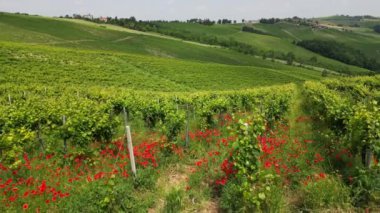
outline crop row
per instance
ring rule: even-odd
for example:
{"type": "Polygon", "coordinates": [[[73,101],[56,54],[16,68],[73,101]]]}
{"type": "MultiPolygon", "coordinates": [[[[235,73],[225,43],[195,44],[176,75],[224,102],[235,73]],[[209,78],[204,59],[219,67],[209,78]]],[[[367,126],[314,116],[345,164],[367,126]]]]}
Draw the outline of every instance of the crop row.
{"type": "Polygon", "coordinates": [[[164,134],[169,142],[176,140],[179,134],[189,122],[189,112],[199,119],[199,127],[206,128],[216,125],[219,115],[226,113],[232,113],[240,111],[253,111],[253,109],[263,114],[266,121],[270,123],[282,116],[288,108],[295,88],[293,84],[275,87],[261,88],[249,90],[218,92],[181,93],[159,93],[126,91],[121,89],[112,89],[92,88],[82,89],[34,86],[36,87],[12,86],[3,86],[0,90],[0,145],[2,161],[16,168],[21,161],[16,160],[18,155],[26,151],[40,150],[46,152],[60,151],[67,155],[69,147],[76,147],[74,155],[92,155],[89,145],[93,142],[107,143],[111,141],[117,133],[124,117],[124,125],[133,120],[138,120],[144,123],[147,128],[157,130],[164,134]]]}
{"type": "Polygon", "coordinates": [[[309,82],[305,83],[305,94],[308,99],[308,107],[319,119],[323,120],[332,131],[357,155],[361,155],[363,163],[369,167],[372,159],[372,155],[380,156],[380,108],[379,103],[380,99],[380,79],[377,75],[373,77],[347,78],[342,79],[328,80],[321,82],[309,82]]]}

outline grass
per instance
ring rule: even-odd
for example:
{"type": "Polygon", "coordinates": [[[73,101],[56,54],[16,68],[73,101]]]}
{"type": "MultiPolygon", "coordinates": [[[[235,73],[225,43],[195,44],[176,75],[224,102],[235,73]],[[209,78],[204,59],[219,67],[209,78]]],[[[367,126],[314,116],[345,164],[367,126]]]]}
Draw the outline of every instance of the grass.
{"type": "Polygon", "coordinates": [[[93,51],[80,51],[64,48],[40,47],[10,43],[0,43],[1,69],[3,74],[0,78],[0,82],[17,85],[24,84],[37,84],[42,85],[47,84],[86,87],[87,86],[120,87],[136,90],[181,91],[212,90],[228,90],[241,89],[274,84],[283,84],[291,82],[302,82],[306,80],[317,80],[321,78],[321,72],[278,64],[271,67],[240,66],[211,63],[203,63],[183,60],[163,58],[130,54],[93,51]]]}
{"type": "MultiPolygon", "coordinates": [[[[303,63],[310,64],[310,60],[312,57],[316,57],[319,63],[311,63],[314,65],[323,67],[337,71],[350,69],[358,73],[366,72],[369,70],[349,65],[324,57],[300,47],[291,43],[296,40],[307,38],[302,35],[313,35],[315,32],[308,27],[301,27],[291,24],[278,24],[270,25],[256,24],[253,26],[271,35],[264,35],[246,32],[241,31],[242,24],[231,24],[207,26],[199,24],[177,23],[158,23],[164,30],[184,32],[190,34],[202,36],[210,35],[222,39],[228,39],[232,38],[238,41],[251,45],[260,52],[274,51],[276,55],[288,54],[288,52],[292,52],[296,55],[296,60],[303,63]]],[[[347,41],[351,36],[342,33],[337,35],[339,39],[347,37],[347,41]]],[[[360,44],[365,44],[369,47],[373,44],[368,40],[361,41],[360,44]]],[[[371,41],[375,42],[377,40],[373,39],[371,41]]]]}
{"type": "MultiPolygon", "coordinates": [[[[20,15],[4,13],[0,13],[0,26],[2,29],[0,36],[0,41],[23,43],[38,45],[45,45],[78,49],[130,53],[135,54],[155,56],[163,58],[172,58],[196,61],[235,65],[252,66],[270,68],[276,68],[282,65],[244,54],[224,48],[210,46],[178,39],[153,33],[140,32],[116,26],[101,24],[97,24],[81,20],[49,18],[45,17],[20,15]]],[[[315,65],[327,68],[331,70],[348,70],[362,72],[367,70],[351,66],[339,62],[319,56],[309,51],[291,44],[291,42],[279,37],[240,32],[240,25],[217,25],[210,27],[197,24],[191,24],[171,23],[163,26],[182,30],[190,31],[194,33],[215,35],[225,38],[233,37],[237,40],[245,42],[254,46],[262,51],[274,50],[279,54],[290,52],[294,52],[300,61],[306,62],[313,56],[317,57],[319,63],[315,65]]]]}
{"type": "Polygon", "coordinates": [[[358,27],[365,28],[371,28],[376,25],[380,24],[380,19],[379,17],[371,18],[372,19],[366,18],[358,18],[350,16],[331,16],[327,17],[317,19],[330,24],[331,24],[347,26],[354,25],[356,24],[360,26],[358,27]]]}
{"type": "MultiPolygon", "coordinates": [[[[1,14],[0,19],[0,75],[3,97],[7,97],[7,91],[24,86],[28,88],[48,86],[80,88],[116,88],[115,93],[123,89],[172,92],[177,91],[220,90],[231,90],[295,82],[300,84],[306,80],[321,80],[321,72],[270,62],[224,49],[192,44],[163,36],[141,33],[114,27],[106,28],[86,22],[60,20],[38,17],[1,14]]],[[[223,205],[227,209],[244,198],[240,197],[239,185],[234,185],[233,179],[223,179],[227,174],[221,165],[228,165],[232,145],[236,140],[233,129],[237,120],[246,118],[251,112],[237,112],[233,118],[228,116],[221,117],[225,122],[216,129],[206,131],[198,129],[200,121],[194,117],[191,126],[190,147],[182,147],[184,136],[167,144],[158,132],[145,128],[142,121],[131,122],[134,145],[137,149],[138,177],[134,179],[129,169],[128,153],[121,139],[115,137],[123,146],[123,151],[115,151],[121,148],[116,144],[99,147],[93,145],[95,150],[93,160],[72,156],[67,159],[60,154],[48,157],[39,154],[21,157],[20,173],[4,172],[0,180],[6,193],[2,193],[7,200],[0,207],[1,211],[19,211],[26,206],[30,210],[67,212],[78,209],[88,212],[106,211],[143,212],[160,209],[165,212],[192,211],[216,211],[223,205]],[[4,182],[12,178],[11,183],[21,177],[25,178],[34,177],[34,182],[29,185],[23,183],[16,189],[4,186],[4,182]],[[152,158],[158,161],[157,167],[153,163],[152,158]],[[45,179],[47,183],[47,188],[42,187],[45,179]],[[71,166],[61,169],[64,164],[71,166]],[[21,195],[14,199],[13,194],[21,195]]],[[[308,97],[302,97],[300,85],[288,116],[290,125],[279,124],[265,135],[272,141],[285,141],[277,146],[273,153],[260,151],[260,170],[278,176],[278,182],[270,187],[271,192],[267,203],[269,211],[350,211],[352,207],[349,199],[347,186],[334,170],[329,170],[329,157],[326,152],[325,141],[320,140],[321,132],[313,127],[314,122],[303,110],[302,102],[308,97]]],[[[262,48],[260,40],[274,46],[283,47],[290,44],[290,39],[254,35],[237,32],[239,25],[222,25],[209,28],[227,36],[237,35],[262,48]],[[279,43],[271,44],[276,39],[279,43]]],[[[191,25],[194,31],[199,30],[197,25],[191,25]]],[[[32,115],[26,114],[27,119],[34,119],[32,115]]],[[[93,91],[101,96],[102,90],[93,91]]],[[[62,143],[61,138],[53,141],[62,143]]],[[[55,91],[59,97],[61,91],[55,91]]],[[[119,128],[121,133],[125,126],[119,128]]]]}
{"type": "Polygon", "coordinates": [[[151,33],[146,33],[135,31],[120,27],[109,25],[101,25],[79,20],[57,19],[44,17],[19,15],[4,13],[0,13],[0,26],[2,30],[0,34],[0,41],[34,44],[35,45],[47,45],[51,46],[90,50],[107,51],[129,53],[156,56],[166,58],[174,58],[198,61],[237,65],[247,65],[264,66],[270,63],[256,58],[252,56],[246,55],[230,50],[223,48],[216,48],[205,45],[196,44],[169,37],[151,33]]]}
{"type": "Polygon", "coordinates": [[[375,58],[378,62],[380,57],[380,52],[378,51],[380,47],[380,35],[372,31],[361,31],[354,28],[343,28],[339,30],[331,28],[331,29],[312,29],[307,26],[299,26],[295,24],[289,23],[278,23],[273,25],[263,24],[256,24],[255,27],[278,37],[285,39],[289,41],[298,40],[309,40],[313,39],[328,40],[333,40],[344,43],[349,46],[362,51],[366,55],[369,57],[375,58]]]}

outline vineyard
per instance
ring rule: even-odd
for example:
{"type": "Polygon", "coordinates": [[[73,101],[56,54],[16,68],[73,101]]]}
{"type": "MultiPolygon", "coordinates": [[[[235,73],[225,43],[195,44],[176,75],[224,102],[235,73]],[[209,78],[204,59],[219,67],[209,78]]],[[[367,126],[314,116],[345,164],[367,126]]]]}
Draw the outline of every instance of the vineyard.
{"type": "Polygon", "coordinates": [[[2,85],[0,92],[0,121],[1,175],[0,179],[1,201],[1,211],[69,211],[76,208],[85,211],[121,211],[134,212],[158,210],[166,212],[211,210],[252,212],[257,210],[352,211],[363,209],[376,209],[380,202],[379,167],[377,159],[380,153],[380,114],[379,109],[380,89],[380,77],[366,77],[331,79],[297,85],[293,84],[252,89],[214,92],[149,92],[100,87],[82,88],[51,86],[2,85]],[[132,130],[133,150],[137,173],[133,172],[127,137],[126,126],[132,130]]]}
{"type": "MultiPolygon", "coordinates": [[[[0,12],[0,212],[194,212],[380,212],[380,166],[378,162],[380,154],[380,76],[372,69],[378,61],[378,35],[365,26],[373,24],[364,20],[359,22],[363,27],[351,27],[346,31],[333,28],[321,29],[310,26],[311,20],[301,20],[303,25],[284,20],[277,23],[219,24],[208,25],[182,22],[138,21],[134,18],[122,19],[107,17],[107,22],[67,17],[55,18],[0,12]],[[325,48],[316,50],[303,48],[299,43],[304,38],[307,44],[323,44],[325,48]],[[326,42],[325,38],[343,42],[348,46],[341,48],[337,42],[326,42]],[[328,58],[330,49],[335,59],[328,58]]],[[[326,24],[350,20],[331,18],[318,20],[326,24]]]]}

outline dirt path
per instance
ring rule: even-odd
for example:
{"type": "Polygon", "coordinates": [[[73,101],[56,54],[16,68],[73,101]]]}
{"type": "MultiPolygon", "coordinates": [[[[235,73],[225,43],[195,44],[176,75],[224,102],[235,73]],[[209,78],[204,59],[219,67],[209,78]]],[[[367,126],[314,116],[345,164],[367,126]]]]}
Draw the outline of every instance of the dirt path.
{"type": "Polygon", "coordinates": [[[71,40],[59,41],[55,41],[40,43],[31,43],[29,44],[36,45],[46,44],[48,45],[63,44],[75,44],[83,42],[91,42],[96,40],[86,39],[81,39],[79,40],[71,40]]]}
{"type": "Polygon", "coordinates": [[[115,42],[120,42],[134,38],[133,36],[129,36],[127,37],[122,38],[112,41],[115,42]]]}

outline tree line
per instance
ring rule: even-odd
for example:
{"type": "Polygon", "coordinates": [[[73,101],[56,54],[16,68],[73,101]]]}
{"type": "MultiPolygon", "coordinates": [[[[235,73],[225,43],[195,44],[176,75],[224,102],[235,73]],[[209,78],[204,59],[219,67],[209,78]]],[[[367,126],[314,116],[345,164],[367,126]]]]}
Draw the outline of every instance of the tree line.
{"type": "Polygon", "coordinates": [[[374,31],[378,33],[380,33],[380,25],[377,25],[373,27],[374,31]]]}
{"type": "Polygon", "coordinates": [[[252,27],[248,26],[247,27],[246,25],[242,27],[242,31],[245,32],[254,33],[264,35],[270,35],[267,33],[252,27]]]}
{"type": "Polygon", "coordinates": [[[315,52],[324,56],[330,58],[340,61],[344,63],[361,67],[374,71],[380,71],[380,64],[374,58],[370,58],[362,53],[361,51],[348,46],[345,44],[334,41],[316,40],[305,40],[303,41],[297,42],[297,46],[298,45],[311,51],[315,52]]]}

